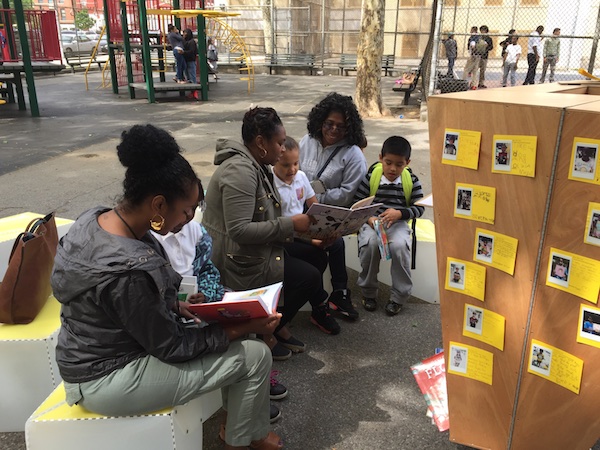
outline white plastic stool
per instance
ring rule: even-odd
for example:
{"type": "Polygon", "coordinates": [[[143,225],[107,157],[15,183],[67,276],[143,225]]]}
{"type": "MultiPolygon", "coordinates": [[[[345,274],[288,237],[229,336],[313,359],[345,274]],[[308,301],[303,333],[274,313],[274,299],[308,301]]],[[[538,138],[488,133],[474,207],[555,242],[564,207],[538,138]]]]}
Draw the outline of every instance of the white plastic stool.
{"type": "Polygon", "coordinates": [[[0,373],[0,432],[15,432],[24,430],[26,420],[36,408],[61,381],[55,359],[55,350],[56,340],[60,326],[60,304],[54,297],[50,297],[42,310],[31,323],[24,325],[14,325],[0,324],[0,359],[2,366],[0,373]]]}
{"type": "Polygon", "coordinates": [[[222,406],[221,391],[217,390],[195,399],[184,405],[138,416],[110,417],[92,413],[77,405],[70,407],[66,404],[64,386],[62,382],[43,403],[35,411],[27,421],[25,430],[27,450],[147,450],[151,449],[162,450],[202,450],[202,425],[222,406]]]}

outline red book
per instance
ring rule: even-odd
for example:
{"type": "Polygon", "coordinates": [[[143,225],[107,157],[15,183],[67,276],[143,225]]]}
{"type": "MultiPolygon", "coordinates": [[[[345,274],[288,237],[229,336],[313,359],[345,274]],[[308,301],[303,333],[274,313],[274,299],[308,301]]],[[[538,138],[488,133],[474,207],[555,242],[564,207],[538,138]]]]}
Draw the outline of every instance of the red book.
{"type": "Polygon", "coordinates": [[[268,286],[245,291],[227,292],[221,301],[217,302],[194,304],[190,305],[190,310],[203,320],[209,322],[217,321],[223,323],[227,323],[265,317],[275,312],[282,289],[283,283],[279,282],[268,286]]]}
{"type": "Polygon", "coordinates": [[[428,408],[439,431],[445,431],[449,429],[449,422],[445,366],[444,357],[443,351],[410,367],[419,387],[425,398],[428,408]]]}

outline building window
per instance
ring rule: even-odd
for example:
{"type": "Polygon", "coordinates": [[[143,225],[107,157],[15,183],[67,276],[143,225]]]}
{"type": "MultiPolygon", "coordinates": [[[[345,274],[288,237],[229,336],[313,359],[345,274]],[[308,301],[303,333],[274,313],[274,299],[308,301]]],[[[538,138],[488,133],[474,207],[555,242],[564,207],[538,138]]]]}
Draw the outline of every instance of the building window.
{"type": "Polygon", "coordinates": [[[485,6],[502,6],[503,1],[501,0],[485,0],[484,3],[485,6]]]}
{"type": "Polygon", "coordinates": [[[460,6],[461,4],[460,0],[446,0],[444,3],[444,7],[451,7],[460,6]]]}
{"type": "Polygon", "coordinates": [[[419,56],[419,34],[404,34],[402,37],[401,57],[406,58],[414,58],[419,56]]]}
{"type": "Polygon", "coordinates": [[[60,9],[60,12],[61,20],[64,21],[66,20],[66,13],[65,9],[60,9]]]}
{"type": "Polygon", "coordinates": [[[537,6],[540,4],[540,0],[521,0],[521,5],[526,6],[537,6]]]}
{"type": "Polygon", "coordinates": [[[425,4],[425,0],[400,0],[400,6],[403,7],[422,7],[426,6],[425,4]]]}

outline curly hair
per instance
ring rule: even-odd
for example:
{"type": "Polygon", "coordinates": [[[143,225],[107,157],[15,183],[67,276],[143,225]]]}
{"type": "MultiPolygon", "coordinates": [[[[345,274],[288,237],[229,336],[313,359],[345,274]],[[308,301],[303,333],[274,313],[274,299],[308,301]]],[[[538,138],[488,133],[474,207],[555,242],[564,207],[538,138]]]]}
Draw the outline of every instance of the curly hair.
{"type": "Polygon", "coordinates": [[[259,135],[268,140],[272,138],[278,131],[278,127],[283,126],[282,122],[276,111],[272,108],[268,107],[255,107],[248,110],[244,115],[242,127],[242,138],[245,145],[249,144],[259,135]]]}
{"type": "Polygon", "coordinates": [[[351,145],[360,145],[366,142],[363,126],[363,122],[353,101],[351,96],[346,96],[332,92],[319,102],[317,105],[313,107],[308,116],[307,130],[310,136],[321,141],[323,140],[322,127],[329,114],[333,112],[339,112],[344,117],[347,130],[345,136],[347,142],[351,145]]]}
{"type": "Polygon", "coordinates": [[[149,124],[147,125],[136,125],[121,134],[121,143],[116,147],[120,163],[126,168],[125,178],[123,182],[124,191],[123,198],[125,205],[132,207],[139,206],[148,196],[163,195],[169,203],[178,198],[185,198],[191,187],[198,184],[198,178],[188,161],[181,154],[181,149],[173,137],[166,131],[149,124]]]}

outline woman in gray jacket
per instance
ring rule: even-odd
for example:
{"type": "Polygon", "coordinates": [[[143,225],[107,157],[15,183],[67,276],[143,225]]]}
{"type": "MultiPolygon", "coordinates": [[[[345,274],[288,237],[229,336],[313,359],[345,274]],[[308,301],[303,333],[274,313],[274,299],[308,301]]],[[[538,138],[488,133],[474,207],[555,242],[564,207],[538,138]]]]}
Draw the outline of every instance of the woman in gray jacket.
{"type": "Polygon", "coordinates": [[[216,324],[199,327],[184,302],[177,302],[177,292],[182,279],[173,269],[162,247],[149,231],[165,234],[192,218],[198,202],[198,179],[190,165],[181,155],[179,147],[171,135],[151,125],[137,125],[123,135],[118,150],[119,159],[126,168],[123,199],[113,208],[96,207],[82,214],[59,244],[51,281],[54,294],[61,303],[61,326],[56,351],[58,366],[65,384],[66,400],[69,405],[78,404],[91,411],[107,415],[135,415],[183,404],[209,391],[221,388],[224,408],[228,413],[225,437],[226,449],[249,448],[263,450],[278,450],[282,445],[278,436],[269,432],[269,379],[271,359],[268,349],[262,341],[242,339],[249,333],[272,333],[281,320],[278,314],[225,327],[216,324]],[[193,319],[187,324],[181,317],[193,319]]]}

